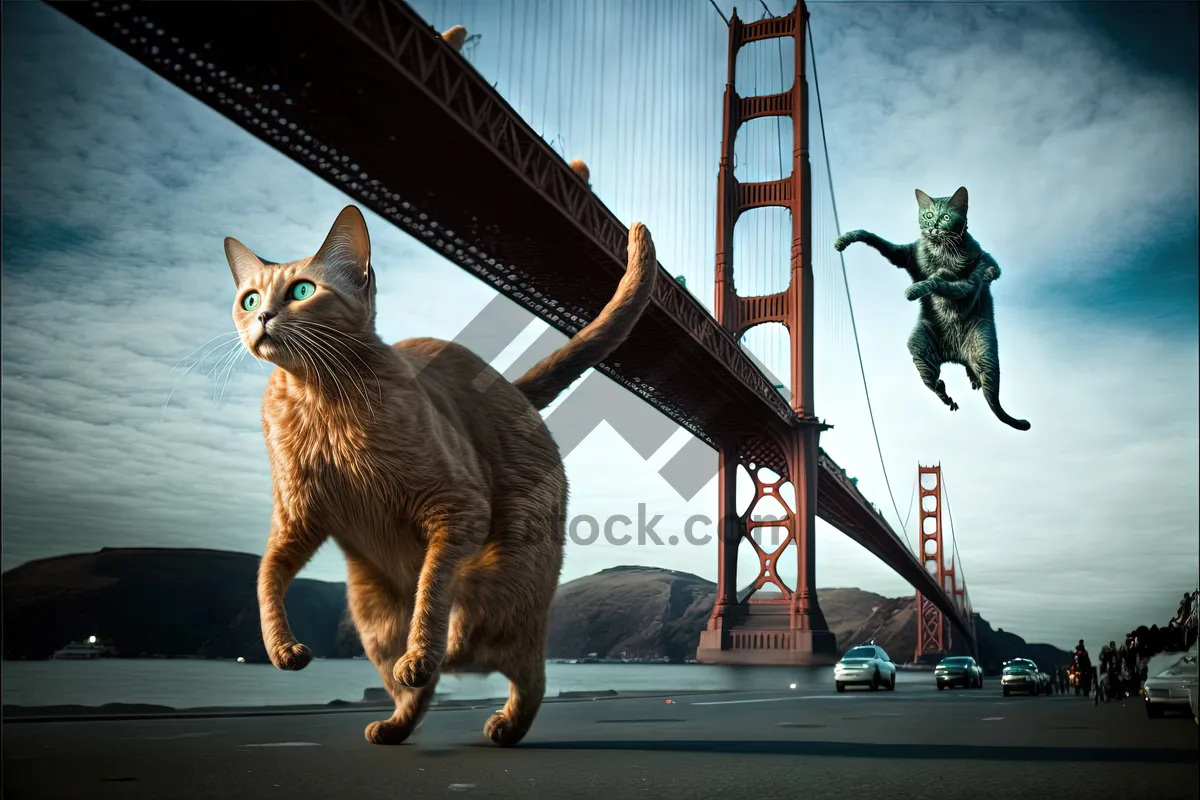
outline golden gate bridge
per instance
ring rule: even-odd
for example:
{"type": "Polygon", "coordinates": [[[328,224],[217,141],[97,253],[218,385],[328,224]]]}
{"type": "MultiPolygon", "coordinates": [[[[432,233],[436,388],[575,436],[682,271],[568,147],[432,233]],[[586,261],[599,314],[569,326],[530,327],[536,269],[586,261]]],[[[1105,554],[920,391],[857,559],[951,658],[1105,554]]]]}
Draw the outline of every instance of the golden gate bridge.
{"type": "MultiPolygon", "coordinates": [[[[623,273],[627,230],[620,218],[645,220],[675,280],[658,280],[653,302],[627,342],[597,369],[694,435],[676,460],[710,448],[718,452],[718,594],[696,657],[706,663],[807,664],[835,661],[838,647],[820,609],[815,583],[815,519],[820,517],[894,569],[917,591],[918,658],[950,651],[952,627],[974,648],[974,624],[955,540],[946,552],[941,506],[948,503],[941,466],[918,467],[919,543],[901,537],[818,443],[831,426],[817,416],[814,404],[816,296],[821,293],[839,358],[848,319],[877,450],[879,443],[845,272],[832,264],[838,222],[809,16],[803,1],[781,16],[760,0],[761,18],[747,21],[700,0],[665,0],[646,5],[648,16],[633,25],[631,4],[440,0],[422,15],[401,0],[351,0],[213,5],[192,2],[49,2],[54,7],[565,334],[574,335],[603,307],[623,273]],[[739,556],[748,547],[756,577],[739,591],[739,556]],[[749,507],[738,511],[738,475],[754,483],[749,507]],[[770,527],[786,532],[768,553],[755,531],[770,527]],[[816,167],[809,161],[813,98],[820,145],[816,167]],[[813,200],[815,172],[829,192],[827,209],[813,200]],[[784,513],[763,521],[753,512],[769,502],[784,513]],[[786,271],[773,262],[771,251],[788,253],[786,271]],[[443,39],[442,32],[459,24],[467,31],[443,39]],[[574,158],[584,158],[590,170],[571,169],[574,158]]],[[[881,448],[878,453],[893,510],[900,519],[881,448]]]]}

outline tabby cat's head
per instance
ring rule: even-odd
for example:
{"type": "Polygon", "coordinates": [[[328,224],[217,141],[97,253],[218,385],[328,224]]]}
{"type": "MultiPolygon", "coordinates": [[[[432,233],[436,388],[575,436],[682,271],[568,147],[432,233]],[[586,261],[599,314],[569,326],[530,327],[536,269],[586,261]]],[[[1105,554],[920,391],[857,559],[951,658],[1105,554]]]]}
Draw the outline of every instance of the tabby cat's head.
{"type": "Polygon", "coordinates": [[[319,363],[344,359],[349,337],[355,339],[374,332],[376,280],[370,262],[370,242],[364,218],[355,206],[347,206],[339,215],[316,255],[283,265],[263,260],[234,238],[225,238],[224,247],[237,289],[232,315],[241,339],[252,354],[290,371],[316,370],[319,363]]]}
{"type": "Polygon", "coordinates": [[[918,220],[922,236],[933,242],[956,241],[961,238],[967,227],[968,194],[965,187],[959,187],[951,197],[933,198],[917,188],[915,192],[919,208],[918,220]]]}

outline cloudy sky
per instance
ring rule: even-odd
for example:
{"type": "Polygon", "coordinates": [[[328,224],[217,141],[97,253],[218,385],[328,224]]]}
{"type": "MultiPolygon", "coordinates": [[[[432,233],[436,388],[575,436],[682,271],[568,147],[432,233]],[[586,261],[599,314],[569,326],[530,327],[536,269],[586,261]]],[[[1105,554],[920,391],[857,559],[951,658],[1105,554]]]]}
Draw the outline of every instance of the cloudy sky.
{"type": "MultiPolygon", "coordinates": [[[[915,187],[936,196],[969,187],[971,230],[1005,270],[996,286],[1005,407],[1033,424],[1026,434],[999,424],[957,368],[942,373],[961,410],[951,414],[918,380],[904,345],[916,309],[903,299],[904,278],[869,249],[852,248],[844,261],[881,443],[899,514],[894,513],[875,448],[857,364],[816,115],[813,134],[817,289],[817,412],[837,426],[822,443],[896,525],[915,539],[914,487],[917,463],[942,463],[964,579],[977,609],[996,626],[1059,645],[1110,638],[1142,622],[1165,622],[1182,591],[1198,581],[1197,90],[1194,4],[930,4],[812,4],[812,23],[840,226],[868,228],[897,242],[915,238],[915,187]]],[[[231,234],[274,261],[313,253],[347,197],[40,3],[4,4],[3,105],[3,569],[32,559],[111,546],[195,546],[261,552],[270,516],[269,473],[258,419],[266,366],[227,360],[233,287],[220,242],[231,234]]],[[[614,3],[445,0],[414,5],[439,30],[461,23],[481,36],[465,53],[559,152],[588,161],[594,188],[625,223],[643,219],[654,233],[662,263],[711,306],[715,187],[725,46],[724,24],[708,2],[614,3]]],[[[494,297],[491,290],[368,211],[380,288],[380,329],[384,338],[453,337],[494,297]]],[[[715,515],[715,481],[685,501],[657,472],[690,438],[681,430],[646,461],[604,424],[567,455],[574,515],[661,515],[659,534],[677,533],[692,514],[715,515]]],[[[766,210],[743,217],[734,243],[743,294],[783,289],[787,247],[786,216],[766,210]]],[[[621,563],[665,566],[715,578],[715,547],[568,545],[564,581],[621,563]]],[[[819,586],[856,586],[895,596],[911,590],[886,567],[822,522],[817,541],[819,586]]],[[[787,125],[764,119],[745,126],[737,144],[737,174],[743,181],[779,177],[792,137],[787,125]]],[[[738,90],[744,95],[780,91],[792,48],[766,41],[740,56],[738,90]]],[[[785,380],[786,347],[779,330],[761,329],[748,338],[752,351],[785,380]]],[[[342,580],[341,555],[330,545],[307,568],[310,577],[342,580]]],[[[546,326],[535,321],[494,363],[509,365],[546,326]]]]}

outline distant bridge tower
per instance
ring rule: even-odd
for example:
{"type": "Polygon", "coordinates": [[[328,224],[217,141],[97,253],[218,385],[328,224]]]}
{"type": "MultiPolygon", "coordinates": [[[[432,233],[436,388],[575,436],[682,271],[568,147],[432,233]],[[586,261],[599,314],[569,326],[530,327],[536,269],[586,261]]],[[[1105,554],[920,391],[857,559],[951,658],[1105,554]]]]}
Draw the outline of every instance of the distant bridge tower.
{"type": "MultiPolygon", "coordinates": [[[[927,571],[936,577],[938,582],[953,600],[958,601],[964,594],[955,587],[956,578],[954,566],[947,567],[944,556],[941,518],[942,496],[942,477],[940,464],[928,467],[918,465],[918,483],[920,511],[919,546],[919,557],[927,571]]],[[[918,634],[914,661],[919,662],[925,657],[939,657],[949,652],[951,647],[951,628],[935,605],[917,591],[916,602],[918,634]]]]}
{"type": "Polygon", "coordinates": [[[781,434],[752,432],[720,442],[718,518],[721,522],[718,561],[718,594],[707,629],[702,633],[696,659],[703,663],[750,664],[830,664],[837,659],[837,643],[820,610],[815,583],[815,535],[819,433],[829,427],[815,417],[813,388],[813,283],[811,247],[811,179],[809,154],[805,32],[808,13],[804,2],[798,2],[791,15],[746,23],[739,19],[735,8],[729,26],[728,77],[724,95],[723,137],[719,169],[714,313],[717,321],[738,340],[752,326],[769,322],[784,323],[790,334],[791,399],[797,422],[781,434]],[[734,286],[733,227],[743,211],[774,206],[790,210],[792,223],[789,287],[770,296],[739,297],[734,286]],[[793,130],[792,174],[773,181],[739,184],[733,171],[733,145],[742,122],[766,116],[790,116],[793,130]],[[792,87],[781,94],[742,98],[736,93],[735,72],[738,50],[750,42],[790,36],[795,43],[792,87]],[[739,545],[749,537],[759,560],[759,573],[749,595],[770,583],[780,591],[778,599],[739,598],[736,580],[739,545]],[[755,498],[743,516],[736,513],[737,464],[744,463],[755,483],[755,498]],[[783,521],[749,522],[759,500],[773,495],[788,514],[783,521]],[[796,587],[786,587],[775,568],[789,546],[795,545],[798,564],[796,587]],[[768,553],[748,533],[757,527],[783,528],[788,532],[782,544],[768,553]],[[763,451],[782,452],[775,466],[788,474],[770,483],[761,474],[763,451]],[[795,490],[795,508],[788,509],[777,491],[786,478],[795,490]]]}

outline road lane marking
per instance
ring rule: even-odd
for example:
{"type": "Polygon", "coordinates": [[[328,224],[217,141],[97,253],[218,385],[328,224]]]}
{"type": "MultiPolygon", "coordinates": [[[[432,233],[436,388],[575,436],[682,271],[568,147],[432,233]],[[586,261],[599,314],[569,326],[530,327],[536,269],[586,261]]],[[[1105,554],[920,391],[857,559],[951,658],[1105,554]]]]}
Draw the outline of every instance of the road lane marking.
{"type": "Polygon", "coordinates": [[[242,745],[245,747],[290,747],[313,746],[321,746],[317,743],[309,742],[280,742],[276,743],[264,743],[250,744],[242,745]]]}
{"type": "Polygon", "coordinates": [[[997,721],[1005,719],[1004,717],[986,717],[988,718],[983,718],[982,721],[997,721]]]}
{"type": "Polygon", "coordinates": [[[761,703],[787,701],[821,699],[840,699],[835,696],[825,695],[816,695],[812,696],[794,696],[770,698],[715,701],[692,702],[691,705],[698,706],[704,706],[761,703]]]}
{"type": "Polygon", "coordinates": [[[126,741],[132,741],[136,740],[147,741],[167,741],[205,737],[213,734],[206,732],[185,732],[170,735],[160,736],[149,736],[123,737],[119,740],[126,741]]]}

